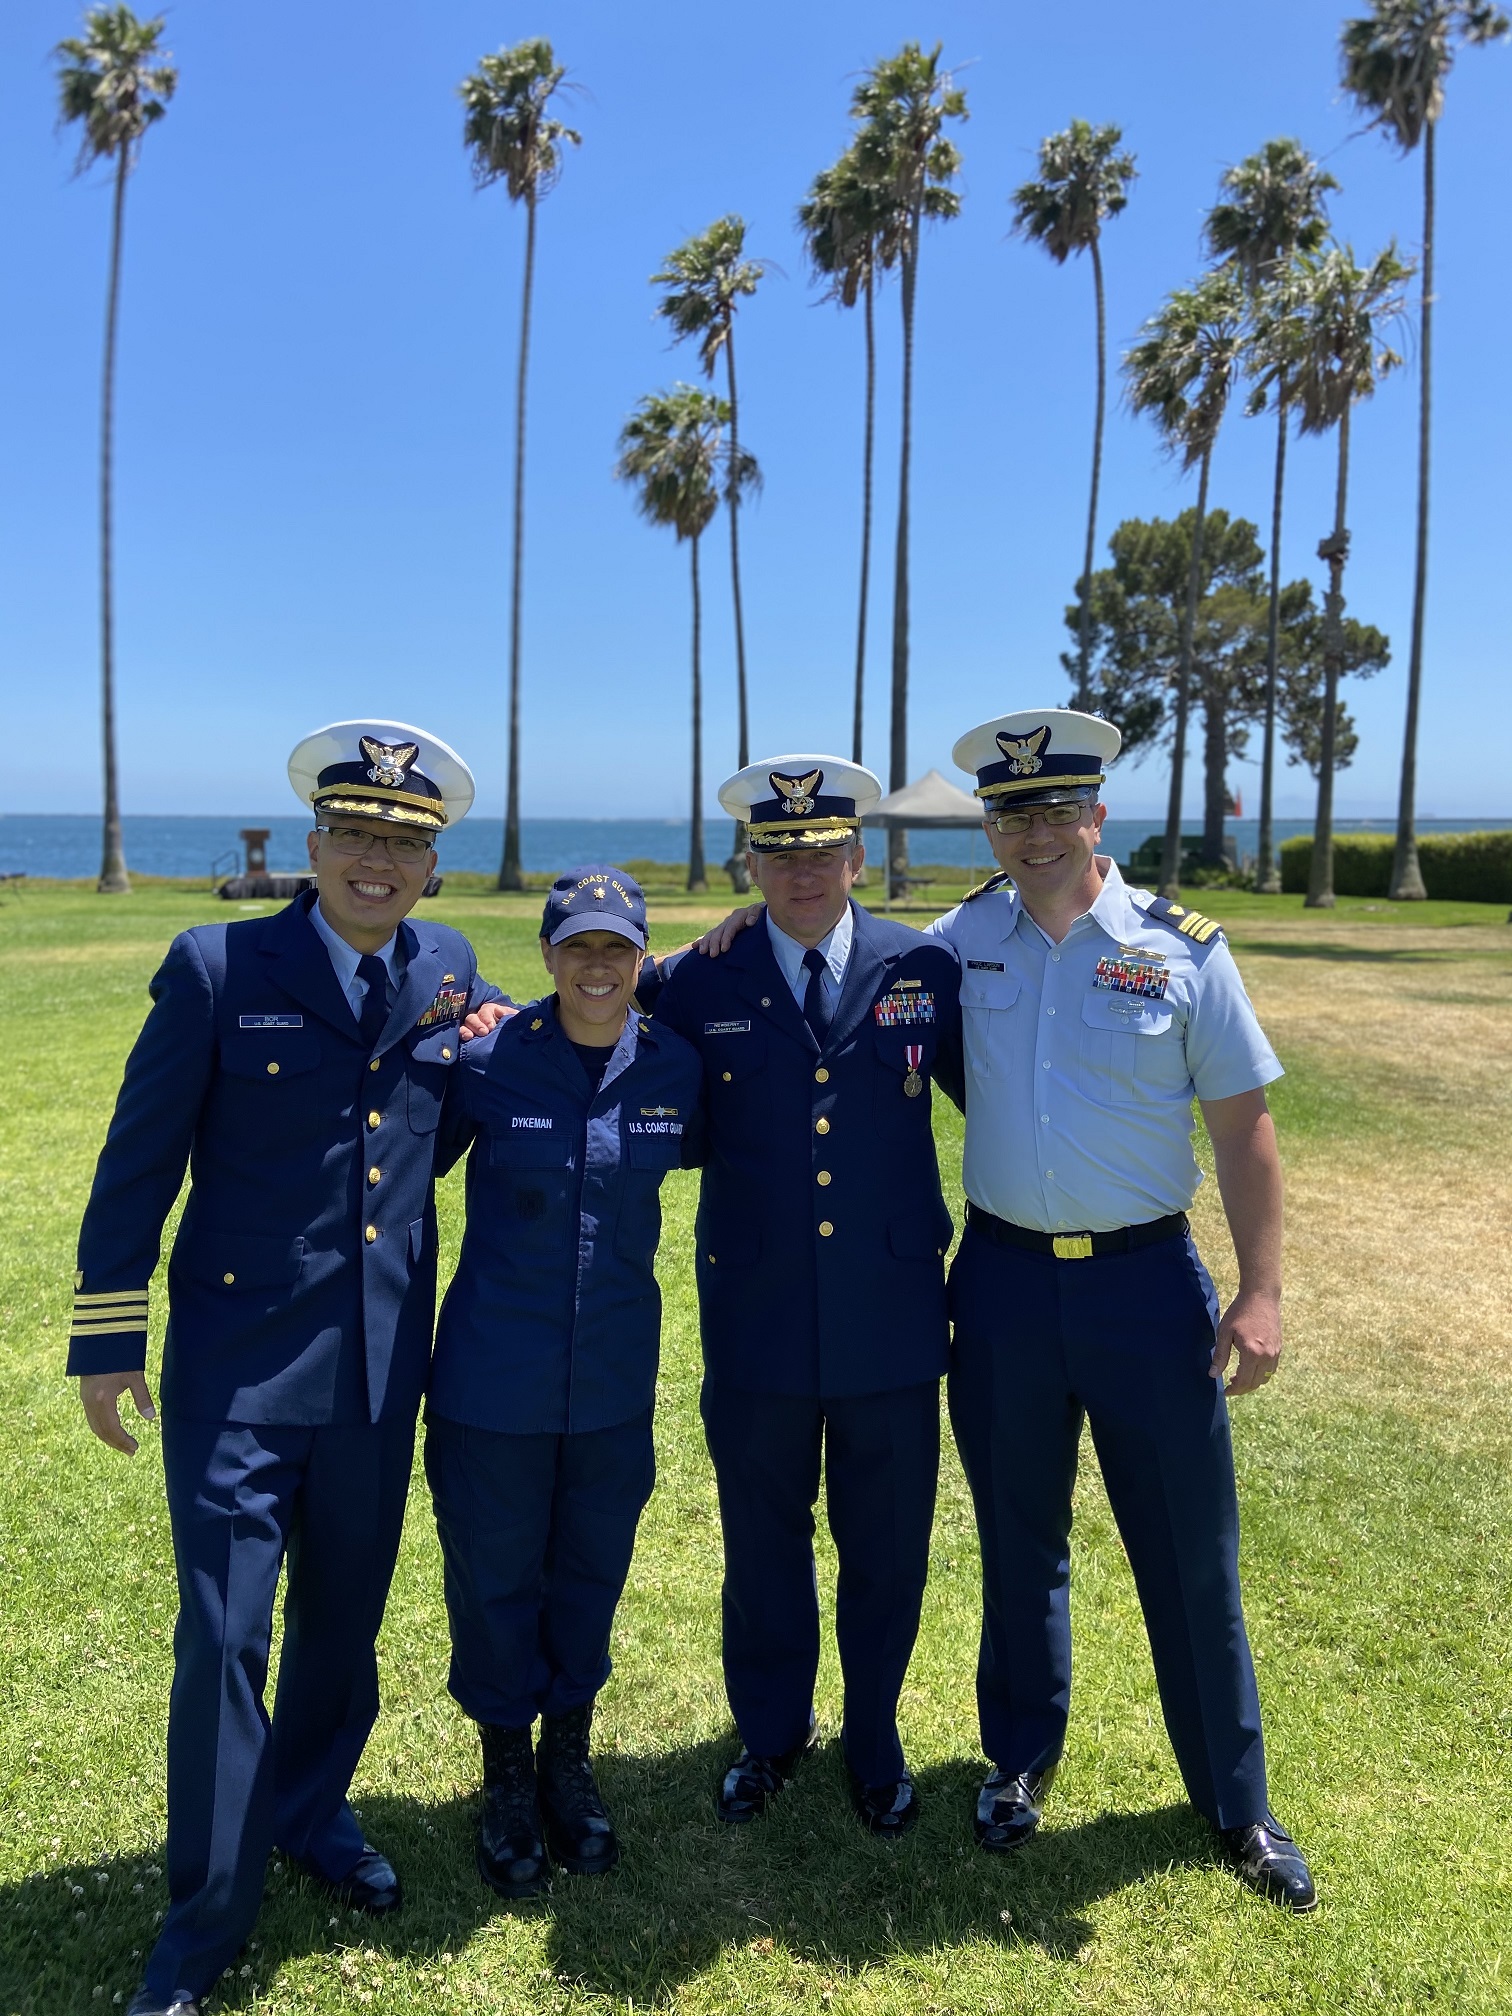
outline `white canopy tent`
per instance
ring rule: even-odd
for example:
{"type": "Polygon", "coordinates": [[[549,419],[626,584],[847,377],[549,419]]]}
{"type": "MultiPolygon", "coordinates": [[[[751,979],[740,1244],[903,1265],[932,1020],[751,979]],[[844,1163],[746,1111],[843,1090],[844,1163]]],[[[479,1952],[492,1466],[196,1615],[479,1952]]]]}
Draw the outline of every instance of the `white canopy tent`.
{"type": "MultiPolygon", "coordinates": [[[[922,777],[886,796],[862,820],[863,827],[881,827],[889,832],[896,827],[918,830],[981,830],[984,815],[982,803],[932,768],[922,777]]],[[[890,903],[890,878],[884,870],[884,908],[890,903]]],[[[974,860],[968,863],[969,874],[974,867],[974,860]]]]}

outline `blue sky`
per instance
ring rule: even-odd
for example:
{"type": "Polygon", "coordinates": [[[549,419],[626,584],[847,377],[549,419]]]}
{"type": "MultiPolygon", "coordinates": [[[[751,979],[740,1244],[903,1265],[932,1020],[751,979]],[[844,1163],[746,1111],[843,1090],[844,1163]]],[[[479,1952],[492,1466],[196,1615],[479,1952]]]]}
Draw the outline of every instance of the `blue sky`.
{"type": "MultiPolygon", "coordinates": [[[[319,4],[279,17],[215,0],[177,0],[167,28],[181,87],[129,190],[118,404],[118,631],[123,799],[128,811],[286,811],[285,752],[305,728],[360,711],[420,721],[468,755],[489,812],[503,799],[512,391],[524,222],[500,190],[471,191],[454,86],[486,50],[544,32],[580,87],[569,114],[585,139],[541,213],[531,419],[524,675],[525,813],[678,815],[686,809],[688,593],[685,550],[641,523],[611,473],[620,422],[643,392],[698,373],[691,353],[669,351],[647,279],[667,249],[727,210],[747,217],[749,249],[775,266],[739,324],[743,432],[765,469],[765,497],[742,521],[754,749],[848,748],[860,505],[861,319],[816,303],[791,221],[795,202],[846,141],[848,93],[864,64],[910,37],[941,41],[969,94],[961,219],[928,237],[919,289],[910,770],[945,769],[956,734],[998,710],[1064,699],[1062,613],[1079,566],[1092,414],[1092,276],[1008,238],[1008,192],[1033,169],[1038,138],[1076,116],[1121,122],[1142,176],[1104,241],[1112,352],[1200,262],[1198,230],[1222,169],[1275,133],[1296,133],[1341,180],[1334,226],[1364,256],[1391,235],[1418,251],[1421,167],[1364,132],[1336,87],[1337,10],[1317,0],[1145,0],[1060,8],[886,0],[710,9],[676,0],[319,4]]],[[[0,329],[0,676],[10,750],[3,811],[85,811],[98,804],[95,469],[109,200],[103,179],[73,180],[71,140],[55,132],[50,48],[83,14],[61,0],[8,0],[0,19],[5,317],[0,329]]],[[[1511,51],[1464,55],[1441,128],[1433,539],[1419,811],[1443,816],[1511,811],[1503,561],[1512,499],[1512,388],[1503,369],[1512,265],[1486,250],[1490,195],[1512,185],[1511,51]]],[[[1391,633],[1393,666],[1351,694],[1362,746],[1338,793],[1343,815],[1390,812],[1399,762],[1411,593],[1416,392],[1411,368],[1389,383],[1355,424],[1349,611],[1391,633]]],[[[867,758],[883,771],[896,450],[897,294],[882,297],[878,511],[867,758]]],[[[1143,424],[1114,409],[1108,436],[1100,536],[1126,515],[1173,514],[1192,497],[1143,424]]],[[[706,541],[706,767],[711,786],[734,764],[733,649],[723,538],[706,541]]],[[[1212,502],[1266,523],[1273,431],[1234,416],[1215,458],[1212,502]]],[[[1332,452],[1305,442],[1293,454],[1285,569],[1320,576],[1313,548],[1331,521],[1332,452]]],[[[1154,762],[1116,779],[1114,810],[1140,814],[1164,802],[1154,762]]],[[[1277,811],[1309,811],[1311,779],[1283,769],[1277,811]]],[[[1233,771],[1252,812],[1258,768],[1233,771]]]]}

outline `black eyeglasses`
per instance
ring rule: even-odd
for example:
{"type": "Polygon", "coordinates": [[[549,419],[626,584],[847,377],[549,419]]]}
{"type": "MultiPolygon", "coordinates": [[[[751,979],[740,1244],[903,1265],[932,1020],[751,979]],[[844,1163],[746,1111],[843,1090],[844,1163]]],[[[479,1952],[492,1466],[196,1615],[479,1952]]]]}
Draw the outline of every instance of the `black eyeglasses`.
{"type": "Polygon", "coordinates": [[[1000,834],[1019,835],[1029,831],[1038,816],[1049,827],[1068,826],[1079,822],[1087,807],[1079,802],[1067,802],[1037,807],[1032,810],[997,813],[990,822],[1000,834]]]}
{"type": "Polygon", "coordinates": [[[380,835],[350,825],[317,825],[316,830],[327,836],[335,853],[346,856],[359,857],[376,848],[386,850],[390,858],[396,862],[413,863],[423,860],[431,850],[432,838],[427,834],[402,832],[380,835]]]}

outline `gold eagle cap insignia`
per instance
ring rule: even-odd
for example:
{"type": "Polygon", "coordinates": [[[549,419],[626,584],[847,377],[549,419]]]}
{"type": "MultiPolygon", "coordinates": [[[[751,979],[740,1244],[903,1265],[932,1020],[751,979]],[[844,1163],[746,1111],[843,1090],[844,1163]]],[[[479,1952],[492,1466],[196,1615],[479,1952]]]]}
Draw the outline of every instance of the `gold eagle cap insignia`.
{"type": "Polygon", "coordinates": [[[1015,775],[1030,776],[1039,772],[1043,767],[1040,751],[1049,736],[1049,727],[1047,723],[1028,737],[1016,738],[1000,733],[995,737],[1000,749],[1008,761],[1010,772],[1015,775]]]}
{"type": "Polygon", "coordinates": [[[803,817],[814,811],[814,794],[824,778],[822,769],[816,769],[803,778],[784,777],[778,773],[770,773],[769,781],[774,791],[782,800],[783,810],[792,816],[803,817]]]}
{"type": "Polygon", "coordinates": [[[406,773],[419,754],[418,745],[410,744],[386,745],[366,736],[360,737],[360,750],[369,762],[368,779],[376,785],[398,789],[404,785],[406,773]]]}

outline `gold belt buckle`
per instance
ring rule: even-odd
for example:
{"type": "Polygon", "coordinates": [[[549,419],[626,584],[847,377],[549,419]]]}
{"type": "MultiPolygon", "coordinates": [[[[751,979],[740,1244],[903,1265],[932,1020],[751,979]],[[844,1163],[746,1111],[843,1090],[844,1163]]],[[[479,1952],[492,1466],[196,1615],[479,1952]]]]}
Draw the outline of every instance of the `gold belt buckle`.
{"type": "Polygon", "coordinates": [[[1053,1237],[1053,1252],[1056,1259],[1069,1260],[1083,1259],[1093,1256],[1093,1236],[1086,1232],[1073,1235],[1058,1235],[1053,1237]]]}

